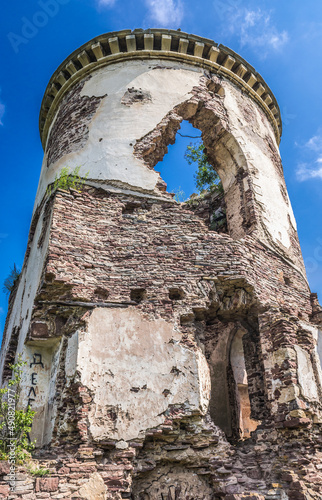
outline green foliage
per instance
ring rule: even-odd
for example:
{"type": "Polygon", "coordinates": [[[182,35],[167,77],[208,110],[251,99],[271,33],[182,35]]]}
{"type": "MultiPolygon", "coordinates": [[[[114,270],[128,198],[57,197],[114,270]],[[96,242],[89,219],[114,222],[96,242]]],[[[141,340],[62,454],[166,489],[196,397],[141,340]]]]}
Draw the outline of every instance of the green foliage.
{"type": "Polygon", "coordinates": [[[31,430],[33,420],[35,413],[29,406],[25,411],[17,408],[19,397],[21,390],[21,385],[22,367],[28,363],[21,361],[21,356],[19,356],[17,363],[9,366],[12,371],[12,377],[7,386],[0,389],[0,459],[4,460],[8,460],[9,454],[12,459],[12,452],[16,463],[22,463],[26,458],[30,457],[30,452],[35,448],[35,442],[29,442],[28,435],[31,430]]]}
{"type": "Polygon", "coordinates": [[[30,464],[27,469],[30,475],[35,476],[42,477],[50,474],[50,471],[51,470],[40,467],[32,468],[32,467],[30,464]]]}
{"type": "Polygon", "coordinates": [[[58,189],[67,190],[71,188],[76,190],[80,192],[82,188],[87,178],[88,178],[89,172],[87,172],[82,178],[79,174],[80,168],[78,165],[72,172],[69,167],[63,167],[59,173],[60,174],[56,174],[55,179],[53,184],[48,186],[46,192],[49,197],[54,191],[58,189]]]}
{"type": "Polygon", "coordinates": [[[174,193],[174,200],[180,203],[185,201],[186,200],[186,196],[184,191],[182,190],[180,186],[179,187],[179,188],[171,192],[174,193]]]}
{"type": "Polygon", "coordinates": [[[15,263],[14,264],[13,268],[10,269],[10,272],[8,276],[5,280],[3,284],[3,292],[7,294],[8,295],[12,292],[16,284],[21,272],[17,267],[15,263]]]}
{"type": "Polygon", "coordinates": [[[188,146],[185,154],[185,158],[190,166],[197,163],[197,170],[195,176],[196,185],[197,189],[200,193],[204,190],[209,190],[216,191],[214,190],[222,191],[222,186],[219,175],[217,173],[209,162],[206,154],[204,144],[201,142],[197,142],[193,144],[192,143],[188,146]]]}

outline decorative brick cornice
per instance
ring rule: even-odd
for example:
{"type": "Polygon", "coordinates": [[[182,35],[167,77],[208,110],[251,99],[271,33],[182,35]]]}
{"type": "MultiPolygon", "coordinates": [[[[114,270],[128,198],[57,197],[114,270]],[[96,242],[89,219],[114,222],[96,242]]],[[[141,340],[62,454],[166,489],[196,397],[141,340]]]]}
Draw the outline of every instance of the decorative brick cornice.
{"type": "Polygon", "coordinates": [[[282,133],[282,123],[279,107],[272,92],[261,76],[240,56],[225,46],[217,44],[211,40],[173,30],[157,29],[139,30],[126,30],[104,34],[97,37],[88,42],[75,51],[60,65],[51,78],[45,92],[41,107],[39,125],[43,147],[45,147],[49,128],[61,100],[71,86],[90,73],[103,66],[117,62],[133,59],[162,59],[175,60],[204,68],[223,76],[231,81],[252,97],[255,101],[265,112],[273,127],[278,144],[282,133]]]}

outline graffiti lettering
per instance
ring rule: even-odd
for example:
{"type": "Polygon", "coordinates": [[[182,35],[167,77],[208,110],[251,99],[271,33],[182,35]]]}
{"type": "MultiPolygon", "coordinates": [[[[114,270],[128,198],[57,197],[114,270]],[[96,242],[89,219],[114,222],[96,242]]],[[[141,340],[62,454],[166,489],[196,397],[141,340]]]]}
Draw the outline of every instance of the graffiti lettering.
{"type": "MultiPolygon", "coordinates": [[[[36,394],[37,384],[37,375],[39,375],[35,372],[34,371],[31,375],[31,386],[29,390],[28,398],[28,402],[27,406],[30,407],[35,400],[36,402],[37,392],[36,394]]],[[[33,362],[30,363],[30,368],[35,365],[42,366],[40,367],[44,368],[44,365],[42,361],[42,355],[34,352],[33,357],[33,362]]]]}
{"type": "Polygon", "coordinates": [[[30,367],[32,367],[34,365],[41,365],[43,369],[44,367],[44,366],[42,362],[42,355],[40,354],[34,353],[33,360],[33,361],[34,362],[30,363],[30,367]]]}
{"type": "Polygon", "coordinates": [[[28,395],[29,399],[31,395],[33,392],[33,396],[36,397],[36,393],[34,387],[31,387],[28,395]]]}
{"type": "Polygon", "coordinates": [[[28,401],[27,407],[31,407],[31,403],[36,400],[33,398],[29,398],[28,401]]]}

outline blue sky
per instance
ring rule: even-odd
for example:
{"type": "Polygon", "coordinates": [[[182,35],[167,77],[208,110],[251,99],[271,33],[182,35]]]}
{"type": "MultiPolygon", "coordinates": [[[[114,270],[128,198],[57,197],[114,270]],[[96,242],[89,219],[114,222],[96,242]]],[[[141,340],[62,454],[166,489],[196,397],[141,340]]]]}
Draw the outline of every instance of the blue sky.
{"type": "MultiPolygon", "coordinates": [[[[0,286],[14,264],[22,266],[43,154],[38,131],[38,115],[43,94],[50,77],[59,64],[76,48],[101,33],[123,29],[164,27],[197,34],[228,46],[240,54],[260,72],[277,97],[282,113],[283,127],[281,151],[287,185],[298,225],[298,231],[311,287],[322,299],[322,236],[321,225],[322,203],[322,101],[321,97],[322,65],[322,2],[314,0],[203,0],[73,0],[17,0],[2,4],[0,24],[0,133],[2,181],[0,187],[0,286]]],[[[186,142],[180,139],[177,145],[170,147],[167,161],[172,162],[172,168],[161,167],[171,190],[181,188],[188,194],[193,191],[191,170],[185,175],[182,160],[186,142]]],[[[0,329],[2,333],[6,315],[7,296],[0,292],[0,329]]]]}

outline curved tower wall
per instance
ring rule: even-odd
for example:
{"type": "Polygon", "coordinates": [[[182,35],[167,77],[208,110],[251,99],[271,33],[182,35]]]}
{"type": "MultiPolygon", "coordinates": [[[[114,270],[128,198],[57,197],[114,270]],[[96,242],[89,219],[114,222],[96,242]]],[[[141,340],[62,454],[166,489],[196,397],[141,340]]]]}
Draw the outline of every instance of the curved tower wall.
{"type": "MultiPolygon", "coordinates": [[[[320,307],[308,287],[294,218],[285,184],[278,146],[282,130],[277,102],[261,76],[236,53],[205,39],[179,32],[161,30],[110,33],[90,41],[64,61],[49,82],[41,108],[40,129],[45,152],[24,265],[17,287],[11,296],[1,355],[3,381],[10,376],[9,366],[20,352],[26,361],[20,405],[36,410],[32,433],[39,449],[47,445],[65,466],[64,485],[75,485],[69,463],[71,454],[79,467],[90,459],[93,475],[85,477],[112,498],[156,498],[160,495],[187,495],[193,498],[247,498],[245,491],[262,498],[287,498],[301,473],[303,453],[310,462],[307,444],[317,435],[321,420],[320,307]],[[201,130],[209,160],[221,177],[225,196],[207,195],[183,204],[175,202],[155,168],[173,141],[183,119],[201,130]],[[83,190],[47,190],[64,167],[88,176],[83,190]],[[292,442],[300,437],[303,446],[296,464],[292,442]],[[255,449],[259,460],[248,461],[255,449]]],[[[320,474],[315,461],[302,488],[303,496],[310,486],[309,474],[320,474]]],[[[314,440],[315,454],[320,442],[314,440]]]]}
{"type": "Polygon", "coordinates": [[[222,178],[227,197],[236,188],[246,207],[227,204],[230,211],[232,235],[238,237],[255,230],[260,240],[283,253],[304,270],[298,250],[292,249],[296,225],[286,190],[278,148],[280,137],[280,115],[274,98],[264,81],[247,63],[223,47],[208,46],[202,41],[188,41],[183,34],[178,42],[178,35],[141,33],[108,38],[103,41],[92,41],[66,61],[55,73],[48,87],[42,107],[41,122],[45,155],[36,202],[36,207],[42,198],[47,187],[66,164],[72,169],[80,165],[82,174],[89,172],[90,180],[121,189],[158,194],[164,187],[153,167],[162,157],[168,143],[174,141],[174,134],[182,119],[186,119],[201,127],[209,155],[213,154],[217,168],[222,178]],[[109,48],[123,50],[103,57],[98,57],[99,51],[103,52],[108,40],[109,48]],[[242,170],[243,186],[236,186],[236,174],[242,170]],[[249,211],[247,220],[242,220],[235,212],[249,211]],[[53,97],[54,89],[57,93],[48,111],[45,104],[53,97]],[[70,77],[57,92],[64,74],[70,77]],[[248,226],[248,230],[237,230],[240,224],[248,226]],[[211,82],[210,74],[215,75],[217,83],[211,82]],[[161,50],[151,50],[159,42],[161,50]],[[209,127],[213,130],[217,131],[208,137],[209,127]],[[180,43],[174,51],[175,41],[180,43]],[[97,60],[92,62],[94,53],[97,60]],[[207,58],[201,57],[208,52],[207,58]]]}

